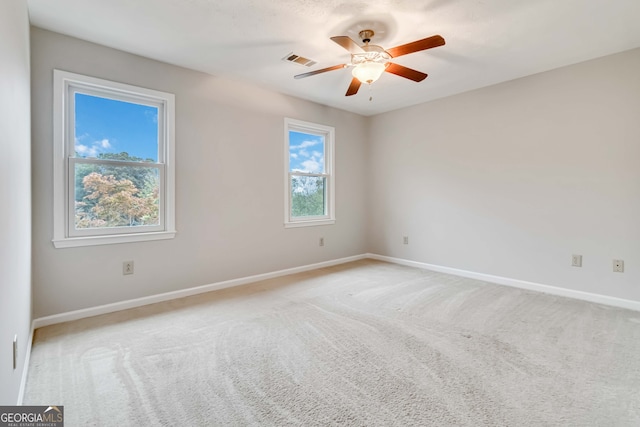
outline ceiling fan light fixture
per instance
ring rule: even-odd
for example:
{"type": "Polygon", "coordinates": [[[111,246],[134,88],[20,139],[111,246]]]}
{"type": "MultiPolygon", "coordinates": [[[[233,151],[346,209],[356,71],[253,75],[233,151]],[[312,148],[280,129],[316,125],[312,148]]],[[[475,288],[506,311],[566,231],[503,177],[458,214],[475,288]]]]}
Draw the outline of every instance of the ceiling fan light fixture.
{"type": "Polygon", "coordinates": [[[360,82],[370,84],[376,81],[386,69],[388,63],[384,63],[367,61],[368,62],[363,62],[357,65],[353,68],[352,73],[353,77],[357,78],[360,82]]]}
{"type": "Polygon", "coordinates": [[[440,35],[436,35],[395,47],[387,50],[377,45],[370,44],[371,39],[374,35],[374,31],[367,29],[359,32],[363,45],[359,44],[347,36],[337,36],[331,37],[332,41],[351,53],[351,62],[295,75],[294,79],[298,79],[315,75],[342,68],[353,67],[352,72],[353,77],[345,96],[351,96],[357,93],[362,83],[373,84],[384,71],[416,82],[422,82],[428,75],[419,71],[405,67],[392,61],[394,58],[416,52],[422,51],[444,45],[446,41],[440,35]]]}

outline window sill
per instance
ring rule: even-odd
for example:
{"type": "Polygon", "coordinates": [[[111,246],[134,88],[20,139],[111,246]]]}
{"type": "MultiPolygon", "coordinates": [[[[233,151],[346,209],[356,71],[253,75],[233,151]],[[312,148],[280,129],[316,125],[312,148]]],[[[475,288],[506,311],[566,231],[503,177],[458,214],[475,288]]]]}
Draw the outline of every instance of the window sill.
{"type": "Polygon", "coordinates": [[[311,220],[305,221],[285,222],[284,225],[285,228],[296,228],[301,227],[316,226],[331,225],[335,224],[335,219],[325,219],[321,220],[311,220]]]}
{"type": "Polygon", "coordinates": [[[175,237],[176,231],[164,231],[162,232],[156,232],[133,234],[112,235],[102,236],[78,237],[59,239],[55,239],[52,241],[55,248],[62,248],[79,247],[101,245],[127,243],[171,239],[175,237]]]}

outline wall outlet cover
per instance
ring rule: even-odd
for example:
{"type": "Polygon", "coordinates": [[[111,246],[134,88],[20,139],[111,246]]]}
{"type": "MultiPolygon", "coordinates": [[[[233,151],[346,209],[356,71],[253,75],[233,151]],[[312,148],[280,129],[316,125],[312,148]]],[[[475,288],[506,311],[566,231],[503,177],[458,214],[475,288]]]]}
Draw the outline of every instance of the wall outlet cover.
{"type": "Polygon", "coordinates": [[[574,255],[576,254],[572,255],[572,266],[577,267],[582,267],[582,255],[574,255]]]}
{"type": "Polygon", "coordinates": [[[17,369],[18,351],[18,336],[16,335],[14,335],[13,344],[13,369],[15,370],[17,369]]]}
{"type": "Polygon", "coordinates": [[[123,270],[122,274],[125,275],[130,275],[134,274],[134,262],[132,261],[124,261],[123,264],[123,270]]]}
{"type": "Polygon", "coordinates": [[[624,272],[624,261],[622,260],[613,260],[613,272],[617,272],[622,273],[624,272]]]}

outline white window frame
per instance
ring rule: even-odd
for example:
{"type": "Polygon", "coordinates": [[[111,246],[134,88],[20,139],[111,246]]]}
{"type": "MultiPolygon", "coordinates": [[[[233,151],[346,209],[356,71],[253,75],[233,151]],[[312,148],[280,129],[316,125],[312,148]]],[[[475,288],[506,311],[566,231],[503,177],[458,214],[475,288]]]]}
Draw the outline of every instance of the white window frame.
{"type": "Polygon", "coordinates": [[[53,140],[54,144],[53,186],[53,205],[54,227],[53,243],[56,248],[62,248],[168,239],[175,237],[175,132],[174,128],[175,114],[175,98],[173,94],[58,70],[54,70],[53,140]],[[74,185],[75,165],[81,163],[95,163],[122,166],[151,167],[158,170],[160,179],[159,210],[159,225],[153,226],[99,228],[79,230],[75,229],[74,185]],[[90,159],[75,157],[75,115],[74,96],[76,92],[106,98],[158,107],[158,140],[159,146],[157,163],[145,163],[90,159]]]}
{"type": "Polygon", "coordinates": [[[284,224],[285,228],[327,225],[335,224],[335,181],[334,164],[335,130],[333,127],[289,118],[285,118],[284,122],[285,138],[284,136],[285,148],[284,152],[285,192],[285,209],[284,224]],[[291,131],[300,132],[324,137],[325,144],[324,149],[324,161],[325,173],[294,173],[290,172],[289,156],[290,149],[289,132],[291,131]],[[317,216],[293,217],[291,214],[292,196],[291,185],[291,178],[293,175],[302,176],[320,176],[326,178],[325,191],[325,215],[317,216]]]}

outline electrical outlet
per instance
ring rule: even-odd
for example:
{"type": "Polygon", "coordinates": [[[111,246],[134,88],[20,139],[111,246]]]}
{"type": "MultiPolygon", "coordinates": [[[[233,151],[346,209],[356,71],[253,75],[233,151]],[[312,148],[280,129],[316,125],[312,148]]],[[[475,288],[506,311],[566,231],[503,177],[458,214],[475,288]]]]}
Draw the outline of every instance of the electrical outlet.
{"type": "Polygon", "coordinates": [[[18,351],[18,336],[16,335],[14,335],[13,344],[13,369],[15,370],[17,369],[18,351]]]}
{"type": "Polygon", "coordinates": [[[134,274],[134,261],[127,261],[123,262],[123,275],[130,275],[134,274]]]}
{"type": "Polygon", "coordinates": [[[582,255],[574,255],[576,254],[572,255],[572,266],[577,267],[582,267],[582,255]]]}
{"type": "Polygon", "coordinates": [[[319,240],[319,246],[322,246],[320,247],[324,246],[324,237],[320,237],[319,240]]]}
{"type": "Polygon", "coordinates": [[[622,273],[624,272],[624,261],[622,260],[613,260],[613,272],[617,272],[622,273]]]}
{"type": "Polygon", "coordinates": [[[403,239],[403,244],[408,245],[409,243],[409,238],[408,236],[404,236],[403,239]]]}

